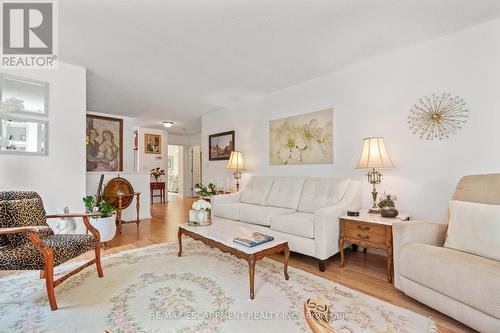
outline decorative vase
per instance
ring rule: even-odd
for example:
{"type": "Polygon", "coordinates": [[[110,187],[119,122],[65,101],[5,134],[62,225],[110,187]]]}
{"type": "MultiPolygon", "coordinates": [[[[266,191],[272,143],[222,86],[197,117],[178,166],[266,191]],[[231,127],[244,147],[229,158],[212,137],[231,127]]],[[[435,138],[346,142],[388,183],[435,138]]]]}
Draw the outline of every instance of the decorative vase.
{"type": "Polygon", "coordinates": [[[189,209],[189,225],[196,226],[206,226],[211,224],[211,221],[210,212],[205,210],[195,210],[191,209],[190,211],[189,209]]]}
{"type": "Polygon", "coordinates": [[[103,217],[97,218],[90,218],[89,221],[91,225],[99,231],[100,237],[100,242],[103,243],[109,241],[113,239],[116,233],[116,229],[115,216],[113,216],[102,218],[103,217]]]}
{"type": "Polygon", "coordinates": [[[393,218],[397,217],[399,213],[397,209],[394,207],[384,206],[386,207],[381,208],[381,216],[387,218],[393,218]]]}

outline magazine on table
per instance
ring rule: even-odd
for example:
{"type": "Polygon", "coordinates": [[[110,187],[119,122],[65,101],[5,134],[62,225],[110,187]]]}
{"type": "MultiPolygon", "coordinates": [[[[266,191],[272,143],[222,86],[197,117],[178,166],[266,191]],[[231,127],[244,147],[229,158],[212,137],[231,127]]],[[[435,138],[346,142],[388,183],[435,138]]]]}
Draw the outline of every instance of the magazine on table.
{"type": "Polygon", "coordinates": [[[248,247],[252,247],[266,243],[274,240],[274,237],[260,233],[261,232],[250,232],[242,234],[241,234],[236,237],[233,238],[233,242],[248,247]]]}

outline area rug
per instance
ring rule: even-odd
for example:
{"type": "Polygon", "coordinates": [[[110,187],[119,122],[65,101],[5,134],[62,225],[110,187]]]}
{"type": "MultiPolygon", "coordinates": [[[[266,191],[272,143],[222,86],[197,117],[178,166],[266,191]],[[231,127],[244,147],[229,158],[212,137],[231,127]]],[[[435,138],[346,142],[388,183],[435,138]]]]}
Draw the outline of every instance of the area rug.
{"type": "MultiPolygon", "coordinates": [[[[87,268],[55,289],[59,310],[54,312],[50,311],[43,280],[39,279],[38,272],[28,272],[0,278],[0,332],[102,332],[107,329],[115,333],[126,332],[176,332],[180,333],[203,332],[309,332],[303,313],[303,302],[309,298],[320,298],[333,305],[332,326],[339,332],[433,332],[437,329],[431,319],[355,291],[335,283],[297,269],[289,268],[290,280],[286,281],[283,276],[283,265],[276,261],[267,258],[256,263],[255,300],[249,300],[248,279],[248,267],[246,262],[192,240],[185,240],[182,258],[177,256],[177,243],[166,243],[119,253],[103,258],[104,278],[99,279],[94,268],[87,268]]],[[[61,274],[74,268],[79,263],[71,263],[59,266],[56,273],[61,274]]]]}

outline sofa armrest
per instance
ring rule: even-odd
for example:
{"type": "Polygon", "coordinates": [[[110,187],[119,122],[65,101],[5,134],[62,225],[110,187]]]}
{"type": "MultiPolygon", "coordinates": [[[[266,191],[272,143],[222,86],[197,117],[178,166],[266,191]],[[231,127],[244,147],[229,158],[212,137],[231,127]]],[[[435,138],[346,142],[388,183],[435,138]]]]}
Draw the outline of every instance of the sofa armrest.
{"type": "Polygon", "coordinates": [[[211,201],[212,205],[227,203],[236,203],[240,202],[240,200],[241,192],[238,192],[234,193],[218,195],[215,195],[211,197],[211,201]]]}
{"type": "Polygon", "coordinates": [[[417,221],[405,222],[398,222],[393,223],[392,230],[393,228],[393,254],[394,276],[394,284],[396,288],[400,289],[399,258],[402,249],[406,244],[413,243],[420,243],[442,247],[444,245],[446,232],[449,225],[430,222],[417,221]]]}
{"type": "Polygon", "coordinates": [[[358,181],[351,181],[342,199],[338,204],[322,208],[315,212],[315,226],[314,231],[315,249],[316,257],[321,260],[324,260],[339,252],[338,244],[340,227],[339,218],[342,215],[346,213],[347,209],[358,209],[362,206],[361,191],[361,183],[358,181]]]}
{"type": "Polygon", "coordinates": [[[232,203],[236,203],[240,202],[241,192],[237,192],[235,193],[219,195],[215,195],[211,197],[212,212],[212,216],[216,216],[217,206],[221,204],[232,203]]]}
{"type": "Polygon", "coordinates": [[[346,212],[346,208],[342,205],[335,205],[322,208],[315,212],[314,236],[316,257],[321,260],[326,260],[331,256],[338,252],[339,224],[339,217],[346,212]]]}

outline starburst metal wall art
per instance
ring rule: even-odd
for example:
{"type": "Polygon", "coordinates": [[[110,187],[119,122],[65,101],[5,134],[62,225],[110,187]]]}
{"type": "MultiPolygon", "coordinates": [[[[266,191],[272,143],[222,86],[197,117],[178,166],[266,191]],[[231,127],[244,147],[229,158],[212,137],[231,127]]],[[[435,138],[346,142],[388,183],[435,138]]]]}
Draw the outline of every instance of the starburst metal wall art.
{"type": "Polygon", "coordinates": [[[462,98],[458,96],[453,96],[447,92],[440,95],[433,94],[420,99],[411,109],[408,118],[408,124],[410,129],[414,134],[418,134],[420,138],[431,141],[437,139],[441,140],[449,138],[451,134],[456,134],[468,120],[468,109],[465,108],[466,104],[462,98]]]}

